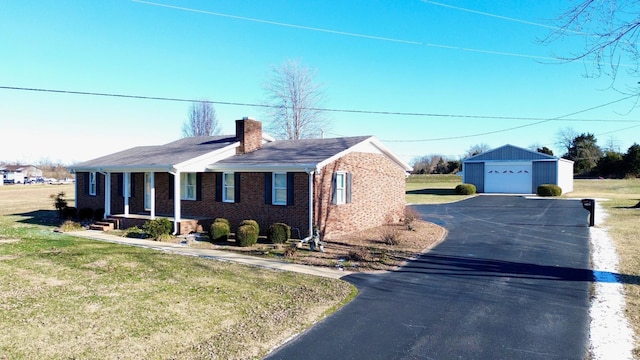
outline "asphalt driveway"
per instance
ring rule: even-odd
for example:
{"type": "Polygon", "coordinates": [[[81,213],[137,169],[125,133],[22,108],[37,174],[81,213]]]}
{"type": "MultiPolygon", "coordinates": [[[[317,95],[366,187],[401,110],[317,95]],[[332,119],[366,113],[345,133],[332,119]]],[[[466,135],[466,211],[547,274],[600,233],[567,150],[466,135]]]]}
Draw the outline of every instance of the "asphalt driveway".
{"type": "Polygon", "coordinates": [[[578,201],[551,199],[529,199],[513,196],[480,196],[453,204],[415,206],[424,219],[441,225],[448,229],[447,240],[398,271],[381,274],[356,274],[343,278],[357,286],[361,293],[351,303],[268,356],[269,359],[583,359],[587,355],[589,318],[589,291],[593,276],[589,268],[588,214],[578,201]]]}

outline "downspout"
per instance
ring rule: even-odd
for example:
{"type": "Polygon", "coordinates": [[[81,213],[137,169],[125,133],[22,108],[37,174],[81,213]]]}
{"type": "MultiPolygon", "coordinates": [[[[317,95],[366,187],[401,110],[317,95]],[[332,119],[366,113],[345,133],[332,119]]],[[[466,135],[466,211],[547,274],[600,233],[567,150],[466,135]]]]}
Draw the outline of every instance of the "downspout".
{"type": "Polygon", "coordinates": [[[308,201],[309,205],[308,214],[309,212],[308,223],[308,236],[302,240],[303,243],[309,241],[313,237],[313,233],[314,203],[314,192],[313,190],[314,186],[313,182],[315,171],[307,168],[305,171],[309,176],[309,197],[308,201]]]}

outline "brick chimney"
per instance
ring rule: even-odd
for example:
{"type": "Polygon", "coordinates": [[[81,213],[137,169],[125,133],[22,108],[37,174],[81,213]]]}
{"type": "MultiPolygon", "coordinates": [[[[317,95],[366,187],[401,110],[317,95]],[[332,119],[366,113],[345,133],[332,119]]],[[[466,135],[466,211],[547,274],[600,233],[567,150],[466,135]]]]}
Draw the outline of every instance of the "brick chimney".
{"type": "Polygon", "coordinates": [[[240,142],[240,146],[236,150],[236,154],[250,153],[261,148],[262,142],[262,123],[253,119],[246,117],[240,120],[236,120],[236,139],[240,142]]]}

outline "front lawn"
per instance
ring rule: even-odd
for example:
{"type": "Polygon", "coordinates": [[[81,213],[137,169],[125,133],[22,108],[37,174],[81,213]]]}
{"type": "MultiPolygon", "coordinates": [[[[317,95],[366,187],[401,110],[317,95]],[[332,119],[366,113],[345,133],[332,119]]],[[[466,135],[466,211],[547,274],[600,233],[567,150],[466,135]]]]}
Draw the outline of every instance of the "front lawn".
{"type": "Polygon", "coordinates": [[[4,186],[0,191],[0,358],[15,359],[77,358],[82,359],[184,359],[203,358],[236,359],[260,358],[269,350],[338,308],[355,296],[356,289],[346,282],[291,273],[274,271],[192,257],[173,255],[153,250],[81,239],[53,232],[55,217],[48,195],[62,191],[73,194],[73,187],[41,185],[35,186],[4,186]]]}
{"type": "Polygon", "coordinates": [[[456,175],[425,174],[427,175],[411,175],[407,178],[406,187],[406,201],[410,204],[432,204],[445,203],[463,200],[471,196],[465,195],[457,195],[455,192],[455,186],[462,184],[461,177],[456,175]]]}

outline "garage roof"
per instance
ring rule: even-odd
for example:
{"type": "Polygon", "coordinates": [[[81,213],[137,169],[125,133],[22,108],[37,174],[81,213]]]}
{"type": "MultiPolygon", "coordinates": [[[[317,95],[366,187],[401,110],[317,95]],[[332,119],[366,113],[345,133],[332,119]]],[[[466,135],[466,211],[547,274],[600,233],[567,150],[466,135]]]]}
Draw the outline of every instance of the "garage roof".
{"type": "Polygon", "coordinates": [[[465,162],[474,161],[489,161],[493,160],[497,161],[512,160],[557,160],[557,157],[534,151],[522,148],[508,144],[489,151],[470,157],[464,160],[465,162]]]}

